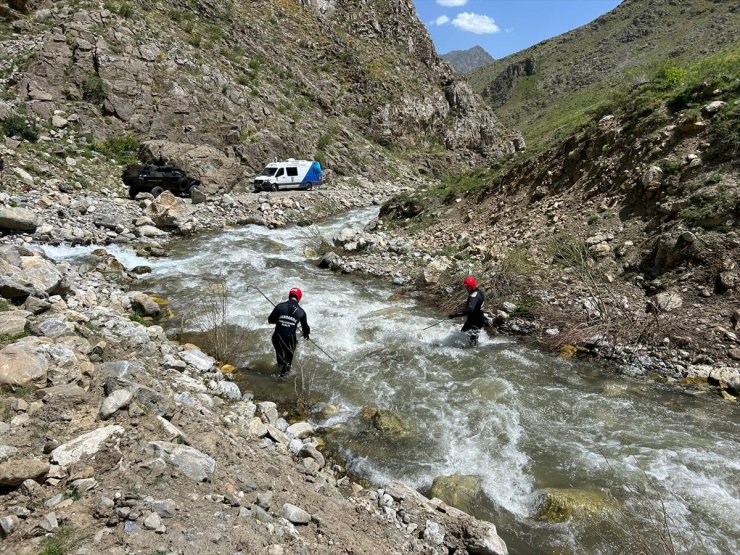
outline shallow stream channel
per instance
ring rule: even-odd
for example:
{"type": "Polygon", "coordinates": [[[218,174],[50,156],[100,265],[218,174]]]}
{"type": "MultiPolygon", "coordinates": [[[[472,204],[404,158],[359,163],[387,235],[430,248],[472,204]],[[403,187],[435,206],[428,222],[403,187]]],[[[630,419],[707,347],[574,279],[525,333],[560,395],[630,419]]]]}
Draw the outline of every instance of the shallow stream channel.
{"type": "MultiPolygon", "coordinates": [[[[170,332],[197,330],[221,275],[226,283],[229,321],[246,331],[246,351],[234,380],[258,399],[294,402],[298,390],[318,403],[312,422],[324,431],[329,449],[352,473],[379,487],[398,480],[427,493],[435,477],[458,474],[480,476],[481,493],[460,496],[465,511],[495,522],[511,553],[633,553],[649,547],[653,553],[670,553],[660,543],[673,545],[676,553],[740,553],[740,411],[709,392],[684,391],[672,386],[624,377],[611,368],[592,361],[563,361],[504,335],[484,336],[477,348],[466,348],[457,320],[421,331],[444,316],[398,294],[391,284],[321,271],[303,252],[316,236],[316,230],[295,227],[273,230],[255,225],[183,239],[171,246],[169,259],[142,259],[127,251],[111,250],[128,269],[144,263],[154,270],[142,280],[141,289],[169,300],[174,314],[170,332]],[[338,362],[334,363],[310,342],[299,342],[292,380],[277,380],[267,316],[273,308],[254,286],[275,302],[284,301],[291,286],[300,286],[314,341],[338,362]],[[391,425],[374,426],[368,407],[382,409],[391,425]],[[537,513],[548,490],[547,515],[537,513]],[[665,518],[672,536],[666,537],[665,518]]],[[[367,208],[317,226],[324,238],[347,226],[361,227],[376,214],[367,208]]],[[[54,249],[53,257],[81,256],[80,249],[54,249]]]]}

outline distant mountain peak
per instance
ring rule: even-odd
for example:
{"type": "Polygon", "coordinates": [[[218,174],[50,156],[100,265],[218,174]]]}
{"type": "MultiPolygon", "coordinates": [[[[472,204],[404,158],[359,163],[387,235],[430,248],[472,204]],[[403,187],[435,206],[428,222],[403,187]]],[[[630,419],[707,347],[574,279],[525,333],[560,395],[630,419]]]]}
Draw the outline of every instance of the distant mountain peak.
{"type": "Polygon", "coordinates": [[[464,74],[470,73],[476,69],[496,60],[482,47],[477,45],[467,50],[456,50],[439,56],[444,60],[450,64],[457,72],[464,74]]]}

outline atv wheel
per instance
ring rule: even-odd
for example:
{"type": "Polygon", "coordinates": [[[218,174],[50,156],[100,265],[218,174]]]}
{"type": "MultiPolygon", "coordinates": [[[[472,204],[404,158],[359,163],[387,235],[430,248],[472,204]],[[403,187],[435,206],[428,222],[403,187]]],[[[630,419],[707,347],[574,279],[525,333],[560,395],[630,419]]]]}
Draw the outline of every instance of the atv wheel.
{"type": "Polygon", "coordinates": [[[152,188],[151,193],[155,198],[162,194],[165,190],[163,187],[159,186],[154,186],[156,187],[152,188]]]}
{"type": "Polygon", "coordinates": [[[141,192],[137,187],[131,186],[130,188],[129,186],[128,194],[131,199],[135,199],[136,196],[141,192]]]}

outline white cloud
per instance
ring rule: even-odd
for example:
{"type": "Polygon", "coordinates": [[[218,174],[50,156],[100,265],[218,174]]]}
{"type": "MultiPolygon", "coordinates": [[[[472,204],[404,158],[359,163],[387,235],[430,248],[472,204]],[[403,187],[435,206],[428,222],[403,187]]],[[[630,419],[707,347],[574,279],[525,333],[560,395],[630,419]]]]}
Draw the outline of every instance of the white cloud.
{"type": "Polygon", "coordinates": [[[452,24],[459,29],[468,32],[476,34],[491,34],[499,32],[500,29],[493,19],[488,16],[474,13],[462,12],[455,17],[452,21],[452,24]]]}
{"type": "Polygon", "coordinates": [[[441,16],[440,16],[435,20],[430,23],[433,25],[441,26],[444,25],[450,21],[450,19],[447,15],[443,15],[441,16]]]}
{"type": "Polygon", "coordinates": [[[466,5],[468,0],[437,0],[437,3],[442,6],[447,7],[461,7],[465,5],[466,5]]]}

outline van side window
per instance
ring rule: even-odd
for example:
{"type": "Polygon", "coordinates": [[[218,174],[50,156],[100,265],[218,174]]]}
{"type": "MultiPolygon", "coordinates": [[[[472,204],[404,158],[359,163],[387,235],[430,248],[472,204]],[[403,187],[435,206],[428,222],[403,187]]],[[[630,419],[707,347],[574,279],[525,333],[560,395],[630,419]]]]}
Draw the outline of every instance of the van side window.
{"type": "Polygon", "coordinates": [[[298,174],[298,168],[296,167],[288,167],[287,169],[286,167],[287,176],[297,176],[298,174]]]}
{"type": "Polygon", "coordinates": [[[283,168],[280,168],[275,175],[275,177],[278,177],[283,176],[284,171],[283,168]]]}

